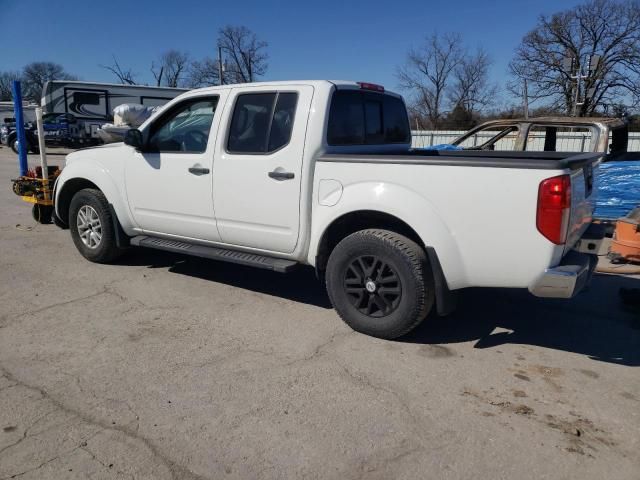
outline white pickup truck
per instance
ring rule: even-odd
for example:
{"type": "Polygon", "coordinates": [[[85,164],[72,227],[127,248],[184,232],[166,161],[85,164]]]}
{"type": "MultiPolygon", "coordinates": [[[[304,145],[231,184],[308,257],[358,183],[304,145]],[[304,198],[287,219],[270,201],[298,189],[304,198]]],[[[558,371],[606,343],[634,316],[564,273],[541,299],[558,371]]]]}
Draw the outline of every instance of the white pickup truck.
{"type": "Polygon", "coordinates": [[[130,245],[158,249],[286,272],[300,264],[313,266],[326,285],[330,299],[343,320],[354,329],[381,338],[396,338],[415,328],[433,309],[442,315],[452,311],[454,291],[469,287],[496,287],[527,288],[536,296],[571,298],[590,280],[595,264],[599,233],[589,231],[594,198],[593,173],[603,154],[567,154],[552,152],[427,152],[410,150],[411,134],[403,98],[374,84],[339,81],[295,81],[221,86],[190,91],[175,98],[140,127],[127,133],[125,142],[81,150],[67,156],[66,164],[54,187],[56,223],[69,226],[72,238],[81,255],[94,262],[112,262],[130,245]]]}

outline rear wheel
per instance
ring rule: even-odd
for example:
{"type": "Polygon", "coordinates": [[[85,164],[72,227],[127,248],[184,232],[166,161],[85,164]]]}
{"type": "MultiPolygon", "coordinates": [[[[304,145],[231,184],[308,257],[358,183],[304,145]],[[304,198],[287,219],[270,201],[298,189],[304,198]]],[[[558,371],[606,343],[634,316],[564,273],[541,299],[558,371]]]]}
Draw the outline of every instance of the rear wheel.
{"type": "Polygon", "coordinates": [[[105,195],[98,189],[83,189],[74,195],[70,205],[69,216],[69,226],[74,243],[79,252],[88,260],[98,263],[107,263],[114,260],[124,253],[124,249],[119,248],[116,243],[115,223],[111,213],[105,195]]]}
{"type": "Polygon", "coordinates": [[[391,339],[404,335],[420,324],[432,308],[434,303],[433,279],[424,250],[409,238],[391,231],[371,229],[357,232],[343,239],[333,250],[328,261],[326,276],[327,290],[333,305],[343,320],[354,330],[377,337],[391,339]]]}

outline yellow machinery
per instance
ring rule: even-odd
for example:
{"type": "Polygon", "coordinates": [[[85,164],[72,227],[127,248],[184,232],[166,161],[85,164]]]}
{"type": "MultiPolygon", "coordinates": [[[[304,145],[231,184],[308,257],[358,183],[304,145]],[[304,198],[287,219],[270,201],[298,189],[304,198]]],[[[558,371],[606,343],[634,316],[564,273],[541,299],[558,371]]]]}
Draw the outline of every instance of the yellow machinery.
{"type": "Polygon", "coordinates": [[[33,205],[32,210],[33,218],[40,223],[50,223],[52,219],[53,209],[53,187],[55,180],[60,173],[58,166],[47,166],[48,174],[45,178],[42,174],[42,167],[39,166],[34,169],[29,170],[26,175],[12,180],[14,193],[22,197],[23,200],[33,205]]]}

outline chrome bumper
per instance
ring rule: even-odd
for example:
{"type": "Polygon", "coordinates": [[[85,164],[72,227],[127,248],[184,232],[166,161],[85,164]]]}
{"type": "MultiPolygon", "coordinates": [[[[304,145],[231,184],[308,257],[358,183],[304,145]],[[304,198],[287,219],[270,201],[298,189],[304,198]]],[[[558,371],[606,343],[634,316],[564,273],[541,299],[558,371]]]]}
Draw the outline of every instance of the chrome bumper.
{"type": "Polygon", "coordinates": [[[558,266],[546,269],[536,282],[529,287],[529,291],[535,296],[539,297],[554,298],[562,298],[566,299],[571,298],[583,289],[590,281],[597,264],[598,259],[597,255],[574,252],[569,253],[558,266]]]}

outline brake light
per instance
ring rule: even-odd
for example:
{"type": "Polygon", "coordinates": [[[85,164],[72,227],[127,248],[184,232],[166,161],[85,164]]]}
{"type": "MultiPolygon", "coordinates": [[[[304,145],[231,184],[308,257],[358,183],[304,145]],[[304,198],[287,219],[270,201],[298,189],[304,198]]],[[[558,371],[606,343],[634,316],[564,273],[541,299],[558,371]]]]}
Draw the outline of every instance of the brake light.
{"type": "Polygon", "coordinates": [[[370,90],[379,92],[383,92],[385,91],[384,86],[376,84],[364,82],[357,82],[357,83],[361,89],[370,90]]]}
{"type": "Polygon", "coordinates": [[[571,180],[569,175],[562,175],[543,180],[539,186],[537,210],[537,228],[543,236],[555,244],[560,245],[565,244],[570,215],[571,199],[571,180]]]}

